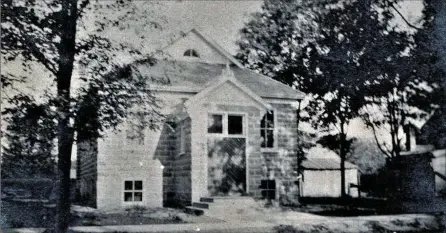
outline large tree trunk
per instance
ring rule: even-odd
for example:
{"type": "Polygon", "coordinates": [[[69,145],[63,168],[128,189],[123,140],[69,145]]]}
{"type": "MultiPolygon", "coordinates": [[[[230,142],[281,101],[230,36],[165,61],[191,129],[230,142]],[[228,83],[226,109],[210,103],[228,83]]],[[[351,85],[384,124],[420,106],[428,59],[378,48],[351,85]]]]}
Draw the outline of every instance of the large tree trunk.
{"type": "Polygon", "coordinates": [[[62,15],[60,24],[62,33],[59,48],[59,56],[57,79],[58,113],[59,114],[58,129],[58,199],[55,231],[59,233],[67,232],[70,221],[70,181],[71,155],[74,131],[70,125],[71,112],[70,107],[70,98],[71,80],[73,69],[75,50],[76,29],[77,17],[77,0],[65,0],[62,5],[62,15]]]}

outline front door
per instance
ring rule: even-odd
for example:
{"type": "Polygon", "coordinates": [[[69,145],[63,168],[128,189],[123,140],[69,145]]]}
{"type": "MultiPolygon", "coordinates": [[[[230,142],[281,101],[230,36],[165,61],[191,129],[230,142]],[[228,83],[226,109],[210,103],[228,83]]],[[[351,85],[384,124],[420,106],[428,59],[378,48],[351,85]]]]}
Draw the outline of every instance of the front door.
{"type": "Polygon", "coordinates": [[[208,140],[208,189],[211,196],[240,196],[246,194],[246,155],[245,151],[246,145],[246,138],[228,137],[210,137],[208,140]]]}

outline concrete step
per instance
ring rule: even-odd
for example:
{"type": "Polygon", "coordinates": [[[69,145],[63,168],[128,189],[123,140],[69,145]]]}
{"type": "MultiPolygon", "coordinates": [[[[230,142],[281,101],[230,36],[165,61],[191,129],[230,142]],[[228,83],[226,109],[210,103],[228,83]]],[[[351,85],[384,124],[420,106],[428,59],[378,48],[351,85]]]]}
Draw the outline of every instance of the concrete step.
{"type": "Polygon", "coordinates": [[[204,197],[200,198],[200,202],[196,202],[191,206],[199,208],[204,209],[204,214],[210,216],[217,215],[225,213],[226,214],[230,214],[242,212],[245,210],[250,209],[258,205],[255,200],[251,197],[247,196],[239,196],[235,197],[231,196],[232,197],[204,197]]]}
{"type": "Polygon", "coordinates": [[[217,209],[225,208],[229,209],[230,208],[240,208],[248,208],[253,206],[257,204],[256,203],[255,200],[251,197],[204,197],[203,200],[207,200],[209,210],[210,209],[214,209],[219,208],[217,209]],[[209,201],[212,199],[212,202],[209,201]]]}
{"type": "Polygon", "coordinates": [[[244,196],[232,196],[230,197],[201,197],[199,202],[193,202],[191,206],[186,207],[185,212],[190,214],[197,215],[203,215],[203,214],[211,216],[216,214],[220,214],[224,213],[229,214],[242,212],[245,210],[250,209],[256,205],[255,201],[252,197],[244,196]]]}
{"type": "Polygon", "coordinates": [[[186,213],[199,216],[204,214],[205,212],[205,210],[204,209],[192,206],[187,206],[185,209],[185,213],[186,213]]]}
{"type": "Polygon", "coordinates": [[[210,197],[201,197],[200,200],[200,202],[213,203],[214,201],[214,199],[210,197]]]}
{"type": "Polygon", "coordinates": [[[205,209],[209,209],[209,204],[211,203],[197,202],[193,202],[192,205],[194,207],[205,209]]]}

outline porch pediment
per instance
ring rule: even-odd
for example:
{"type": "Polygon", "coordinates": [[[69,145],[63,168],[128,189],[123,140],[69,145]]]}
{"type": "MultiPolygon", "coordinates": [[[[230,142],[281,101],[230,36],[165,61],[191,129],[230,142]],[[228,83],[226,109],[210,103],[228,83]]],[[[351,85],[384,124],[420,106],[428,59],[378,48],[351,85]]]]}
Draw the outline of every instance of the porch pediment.
{"type": "Polygon", "coordinates": [[[222,75],[209,83],[206,88],[185,102],[185,107],[195,106],[203,104],[230,104],[242,106],[254,106],[262,110],[267,110],[272,108],[270,104],[264,101],[263,99],[241,83],[233,76],[234,74],[228,69],[222,71],[222,75]]]}

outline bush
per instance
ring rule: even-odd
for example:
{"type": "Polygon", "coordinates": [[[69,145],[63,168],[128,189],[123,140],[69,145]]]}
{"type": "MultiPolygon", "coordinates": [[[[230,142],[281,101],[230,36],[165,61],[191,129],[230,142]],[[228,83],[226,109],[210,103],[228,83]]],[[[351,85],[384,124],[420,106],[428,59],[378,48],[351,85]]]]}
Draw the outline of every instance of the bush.
{"type": "Polygon", "coordinates": [[[55,186],[55,182],[50,179],[46,179],[2,179],[1,181],[2,193],[2,197],[14,199],[49,199],[52,191],[55,186]]]}

